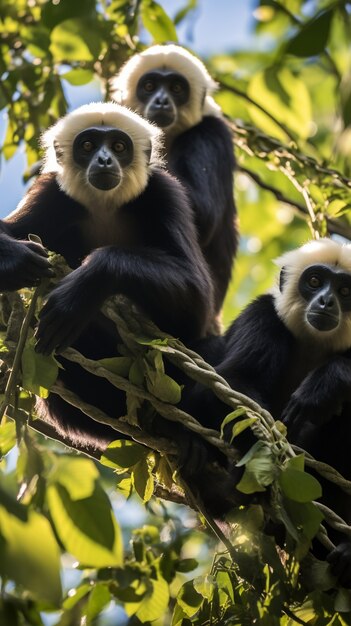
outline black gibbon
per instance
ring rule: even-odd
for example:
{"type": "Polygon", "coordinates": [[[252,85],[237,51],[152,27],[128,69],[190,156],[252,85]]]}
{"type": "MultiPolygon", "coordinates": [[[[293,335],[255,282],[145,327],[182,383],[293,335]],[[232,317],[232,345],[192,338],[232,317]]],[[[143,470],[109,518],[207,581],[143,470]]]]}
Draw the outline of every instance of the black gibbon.
{"type": "Polygon", "coordinates": [[[163,129],[165,136],[167,169],[183,183],[189,195],[194,213],[200,244],[211,271],[215,290],[215,313],[220,311],[229,284],[238,238],[236,219],[236,210],[233,197],[233,173],[235,165],[231,132],[223,117],[221,110],[211,96],[216,86],[202,62],[182,47],[173,44],[153,46],[139,54],[134,55],[122,68],[112,84],[112,92],[117,101],[130,107],[163,129]]]}
{"type": "MultiPolygon", "coordinates": [[[[279,285],[270,293],[260,296],[243,311],[225,333],[222,359],[216,369],[234,389],[254,399],[277,419],[282,420],[287,425],[289,441],[303,448],[317,459],[331,465],[351,481],[351,468],[349,457],[351,436],[351,245],[342,245],[333,240],[321,239],[284,254],[277,262],[281,267],[279,285]]],[[[204,424],[204,415],[209,416],[205,425],[218,428],[230,409],[208,391],[196,384],[186,408],[204,424]]],[[[327,557],[334,573],[345,586],[351,587],[351,543],[345,536],[331,532],[331,537],[338,546],[327,557]]],[[[323,488],[323,501],[351,524],[351,497],[318,475],[323,488]]],[[[239,468],[234,468],[233,476],[242,477],[239,468]]]]}
{"type": "MultiPolygon", "coordinates": [[[[76,348],[88,358],[97,359],[116,355],[119,338],[112,324],[98,313],[104,300],[114,294],[123,294],[136,303],[162,330],[186,341],[204,336],[212,317],[212,287],[206,264],[198,244],[190,206],[180,183],[159,167],[160,131],[138,115],[115,103],[95,103],[81,107],[62,118],[42,136],[46,151],[44,171],[35,181],[15,211],[0,223],[0,290],[11,290],[32,285],[51,273],[44,249],[27,241],[30,232],[38,235],[46,248],[61,254],[73,269],[51,292],[41,312],[37,332],[37,350],[42,353],[60,352],[70,345],[76,348]]],[[[40,402],[39,412],[70,443],[100,448],[116,438],[116,432],[95,422],[53,393],[48,399],[40,402]]],[[[96,405],[113,418],[126,414],[125,395],[103,380],[89,374],[76,365],[61,358],[64,366],[59,379],[86,402],[96,405]]]]}

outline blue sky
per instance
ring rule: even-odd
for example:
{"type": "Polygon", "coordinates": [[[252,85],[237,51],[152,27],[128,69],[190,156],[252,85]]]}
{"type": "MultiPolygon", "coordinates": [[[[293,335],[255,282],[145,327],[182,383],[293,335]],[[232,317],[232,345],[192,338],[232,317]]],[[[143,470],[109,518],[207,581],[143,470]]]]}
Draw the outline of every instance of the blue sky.
{"type": "MultiPolygon", "coordinates": [[[[188,46],[200,55],[205,57],[210,54],[244,48],[253,47],[254,43],[251,33],[252,19],[252,10],[257,3],[253,0],[199,0],[199,7],[189,20],[182,26],[178,28],[178,35],[180,43],[188,46]]],[[[9,161],[1,160],[0,183],[0,193],[3,200],[0,206],[0,218],[14,210],[23,195],[26,187],[22,184],[22,175],[26,167],[26,162],[23,148],[19,148],[14,157],[9,161]]],[[[90,101],[100,99],[98,86],[72,87],[67,84],[67,95],[71,109],[90,101]]],[[[184,0],[159,0],[168,14],[173,17],[184,4],[184,0]]],[[[0,114],[0,141],[2,141],[5,133],[6,123],[6,114],[3,110],[0,114]]]]}

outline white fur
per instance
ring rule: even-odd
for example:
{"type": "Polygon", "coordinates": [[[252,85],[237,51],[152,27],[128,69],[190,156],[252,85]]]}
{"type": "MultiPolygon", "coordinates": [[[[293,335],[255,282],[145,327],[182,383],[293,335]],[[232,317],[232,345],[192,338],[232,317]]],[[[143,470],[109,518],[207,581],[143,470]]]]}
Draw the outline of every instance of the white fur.
{"type": "Polygon", "coordinates": [[[135,113],[124,107],[115,103],[98,103],[85,104],[63,117],[42,135],[42,144],[46,151],[43,172],[56,172],[59,185],[65,193],[79,202],[92,211],[117,208],[140,195],[147,185],[150,170],[147,153],[151,144],[152,148],[151,157],[151,164],[160,164],[161,139],[162,133],[156,126],[148,122],[135,113]],[[133,162],[123,170],[122,180],[116,188],[104,191],[96,189],[88,182],[85,171],[74,162],[72,152],[72,144],[77,134],[87,128],[101,125],[118,128],[127,133],[133,141],[134,149],[133,162]],[[54,146],[57,141],[63,154],[58,163],[54,146]]]}
{"type": "Polygon", "coordinates": [[[175,44],[155,45],[142,52],[131,57],[124,65],[112,83],[112,94],[117,101],[130,107],[143,115],[144,104],[140,103],[136,96],[136,85],[143,74],[156,69],[171,69],[181,74],[188,80],[190,87],[190,95],[189,102],[178,108],[178,118],[174,125],[164,129],[165,134],[174,136],[195,125],[206,115],[221,116],[221,110],[214,100],[211,94],[215,91],[217,87],[204,65],[199,59],[185,49],[175,44]],[[206,95],[203,103],[204,91],[206,95]]]}
{"type": "Polygon", "coordinates": [[[341,269],[351,274],[351,244],[341,244],[330,239],[321,239],[317,241],[310,241],[298,249],[286,253],[276,260],[277,265],[284,270],[284,276],[285,280],[282,293],[276,286],[273,292],[276,310],[279,316],[284,323],[296,337],[306,341],[318,342],[325,352],[336,352],[343,351],[351,347],[351,312],[344,314],[341,322],[336,329],[329,331],[319,331],[311,326],[306,320],[305,315],[306,304],[298,291],[298,284],[302,271],[311,265],[322,264],[341,269]]]}

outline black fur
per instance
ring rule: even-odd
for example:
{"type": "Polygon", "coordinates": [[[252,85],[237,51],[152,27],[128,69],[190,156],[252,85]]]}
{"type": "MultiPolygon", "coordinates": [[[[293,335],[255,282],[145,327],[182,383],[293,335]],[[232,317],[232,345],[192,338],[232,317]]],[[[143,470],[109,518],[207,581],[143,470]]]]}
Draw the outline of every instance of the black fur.
{"type": "MultiPolygon", "coordinates": [[[[316,458],[333,466],[351,481],[351,468],[349,460],[349,450],[351,438],[351,349],[341,353],[329,354],[298,341],[277,315],[272,296],[267,294],[258,298],[246,308],[228,330],[224,338],[225,346],[221,361],[216,368],[217,372],[227,380],[234,389],[251,397],[272,413],[273,417],[287,423],[289,441],[303,448],[316,458]]],[[[219,428],[222,420],[232,410],[207,389],[196,385],[186,403],[186,408],[206,426],[219,428]]],[[[333,571],[343,585],[351,587],[351,544],[344,536],[331,530],[329,534],[338,547],[328,555],[333,571]]],[[[342,516],[347,522],[351,524],[351,497],[317,475],[323,487],[323,502],[342,516]]],[[[253,442],[253,435],[245,431],[245,436],[236,440],[236,446],[241,441],[243,454],[253,442]]],[[[206,484],[206,498],[212,508],[215,501],[206,484]]],[[[315,542],[314,552],[320,556],[326,556],[319,543],[315,542]]],[[[238,467],[233,469],[233,481],[237,482],[242,477],[238,467]]],[[[226,504],[219,502],[214,513],[223,513],[226,504]]],[[[218,348],[213,353],[218,363],[218,348]]],[[[323,338],[319,341],[323,349],[323,338]]]]}
{"type": "Polygon", "coordinates": [[[237,250],[238,236],[236,220],[236,209],[233,196],[233,173],[235,165],[231,132],[225,121],[218,117],[206,116],[196,125],[177,136],[170,146],[167,154],[169,171],[183,183],[189,195],[193,209],[201,247],[212,274],[215,291],[215,311],[220,311],[230,281],[234,256],[237,250]]]}
{"type": "MultiPolygon", "coordinates": [[[[51,293],[41,314],[37,334],[39,351],[49,353],[54,349],[62,350],[71,344],[88,357],[96,359],[116,355],[119,338],[112,324],[99,319],[99,308],[108,296],[119,293],[129,296],[162,330],[185,340],[204,337],[211,317],[211,283],[205,263],[198,244],[190,207],[181,185],[167,173],[155,167],[143,194],[111,213],[111,220],[103,231],[97,229],[88,210],[60,190],[54,173],[42,175],[36,180],[18,209],[1,223],[3,233],[0,237],[0,290],[25,287],[49,272],[44,253],[40,247],[39,260],[44,258],[45,265],[31,281],[18,263],[19,248],[26,251],[29,243],[15,241],[27,239],[29,232],[39,235],[45,247],[63,255],[74,271],[61,281],[51,293]],[[13,277],[14,286],[9,288],[9,277],[13,277]]],[[[44,404],[44,415],[68,441],[99,448],[117,437],[115,431],[97,424],[52,393],[44,404]]],[[[124,395],[99,378],[86,373],[75,365],[61,358],[65,368],[60,374],[60,379],[84,400],[98,406],[111,416],[118,417],[126,413],[124,395]]]]}

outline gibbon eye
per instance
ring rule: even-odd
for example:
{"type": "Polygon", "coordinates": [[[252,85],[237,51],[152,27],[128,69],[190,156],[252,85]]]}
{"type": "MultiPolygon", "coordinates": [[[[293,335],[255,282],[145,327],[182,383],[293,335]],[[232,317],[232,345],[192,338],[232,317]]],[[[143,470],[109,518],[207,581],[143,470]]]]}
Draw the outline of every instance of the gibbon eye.
{"type": "Polygon", "coordinates": [[[321,284],[321,282],[319,278],[317,276],[313,275],[308,279],[308,283],[310,287],[314,288],[318,288],[321,284]]]}
{"type": "Polygon", "coordinates": [[[144,83],[144,87],[145,91],[150,92],[154,91],[155,87],[155,83],[153,81],[149,80],[144,83]]]}
{"type": "Polygon", "coordinates": [[[175,93],[180,93],[182,90],[182,86],[180,82],[174,82],[171,86],[171,90],[175,93]]]}
{"type": "Polygon", "coordinates": [[[94,146],[94,144],[90,141],[84,141],[82,144],[82,146],[83,150],[87,152],[91,152],[93,150],[94,146]]]}
{"type": "Polygon", "coordinates": [[[123,152],[126,148],[126,146],[124,142],[120,141],[116,142],[112,145],[113,150],[117,153],[119,153],[123,152]]]}
{"type": "Polygon", "coordinates": [[[340,296],[346,297],[350,296],[350,287],[346,286],[344,286],[339,289],[340,296]]]}

